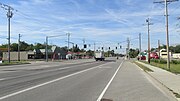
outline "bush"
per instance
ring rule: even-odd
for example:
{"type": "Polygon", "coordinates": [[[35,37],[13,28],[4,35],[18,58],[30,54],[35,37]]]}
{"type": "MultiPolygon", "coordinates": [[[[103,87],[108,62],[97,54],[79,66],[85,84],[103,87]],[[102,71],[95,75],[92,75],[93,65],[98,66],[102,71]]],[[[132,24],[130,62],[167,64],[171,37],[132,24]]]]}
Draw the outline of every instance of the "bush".
{"type": "Polygon", "coordinates": [[[160,59],[161,60],[157,59],[151,59],[151,63],[152,62],[163,64],[166,64],[168,62],[166,60],[160,59]]]}
{"type": "Polygon", "coordinates": [[[174,64],[180,64],[180,61],[176,60],[172,60],[171,63],[174,64]]]}
{"type": "MultiPolygon", "coordinates": [[[[158,60],[160,59],[151,59],[151,62],[153,62],[161,64],[166,64],[167,62],[167,60],[162,59],[158,60]]],[[[178,60],[171,60],[171,62],[169,63],[174,64],[180,64],[180,61],[178,60]]]]}
{"type": "Polygon", "coordinates": [[[159,59],[151,59],[151,62],[159,63],[159,59]]]}
{"type": "Polygon", "coordinates": [[[162,64],[166,64],[168,62],[166,60],[162,59],[161,58],[159,63],[162,64]]]}

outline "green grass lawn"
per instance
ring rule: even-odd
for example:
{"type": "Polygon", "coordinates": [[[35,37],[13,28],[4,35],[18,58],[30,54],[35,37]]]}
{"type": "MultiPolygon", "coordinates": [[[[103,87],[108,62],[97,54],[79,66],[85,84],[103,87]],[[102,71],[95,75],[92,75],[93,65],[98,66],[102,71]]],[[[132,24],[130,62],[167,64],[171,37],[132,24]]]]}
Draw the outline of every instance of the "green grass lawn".
{"type": "Polygon", "coordinates": [[[180,64],[170,64],[170,70],[167,68],[167,64],[163,64],[152,62],[151,61],[151,65],[164,69],[174,73],[180,74],[180,64]]]}

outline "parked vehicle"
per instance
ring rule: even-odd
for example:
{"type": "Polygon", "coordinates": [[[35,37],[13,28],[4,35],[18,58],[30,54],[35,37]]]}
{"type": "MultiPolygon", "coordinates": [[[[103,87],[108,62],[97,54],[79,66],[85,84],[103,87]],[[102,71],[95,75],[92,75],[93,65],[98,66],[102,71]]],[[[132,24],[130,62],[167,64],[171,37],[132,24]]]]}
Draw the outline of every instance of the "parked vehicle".
{"type": "Polygon", "coordinates": [[[99,61],[104,61],[105,59],[104,52],[102,51],[97,51],[94,53],[94,57],[96,61],[101,60],[99,61]]]}
{"type": "Polygon", "coordinates": [[[157,53],[156,52],[152,52],[151,54],[150,52],[150,59],[159,59],[159,57],[157,53]]]}
{"type": "Polygon", "coordinates": [[[146,56],[138,56],[137,59],[140,60],[146,60],[146,56]]]}
{"type": "Polygon", "coordinates": [[[137,59],[140,60],[146,60],[147,52],[142,52],[138,54],[137,59]]]}

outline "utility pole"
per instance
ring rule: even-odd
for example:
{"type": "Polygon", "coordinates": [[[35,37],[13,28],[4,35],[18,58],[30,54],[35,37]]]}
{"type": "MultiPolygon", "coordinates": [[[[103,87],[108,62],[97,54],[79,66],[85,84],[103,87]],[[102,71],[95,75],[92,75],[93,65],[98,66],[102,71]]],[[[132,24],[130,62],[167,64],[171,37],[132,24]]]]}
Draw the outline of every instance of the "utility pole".
{"type": "Polygon", "coordinates": [[[159,54],[159,60],[160,58],[160,40],[158,40],[158,54],[159,52],[158,56],[159,54]]]}
{"type": "Polygon", "coordinates": [[[8,39],[7,37],[8,41],[8,61],[10,64],[10,26],[11,28],[10,24],[10,20],[13,16],[12,10],[13,11],[14,10],[11,6],[4,4],[0,3],[1,7],[2,8],[7,11],[8,25],[8,39]]]}
{"type": "Polygon", "coordinates": [[[165,5],[165,15],[166,19],[165,17],[166,23],[166,43],[167,57],[167,67],[170,71],[170,60],[169,47],[169,33],[168,22],[169,24],[168,18],[169,14],[168,16],[168,3],[175,2],[176,1],[180,1],[178,0],[163,0],[165,1],[153,2],[156,3],[164,3],[165,5]]]}
{"type": "Polygon", "coordinates": [[[69,45],[70,37],[70,33],[67,33],[68,39],[68,53],[69,51],[69,45]]]}
{"type": "Polygon", "coordinates": [[[20,61],[20,38],[22,37],[19,33],[18,45],[18,61],[20,61]]]}
{"type": "Polygon", "coordinates": [[[130,49],[130,41],[128,37],[127,40],[127,44],[126,55],[127,59],[130,59],[129,51],[130,49]]]}
{"type": "Polygon", "coordinates": [[[150,25],[152,25],[152,23],[150,23],[150,19],[149,18],[147,19],[146,20],[148,27],[148,63],[150,63],[150,25]]]}
{"type": "Polygon", "coordinates": [[[13,14],[11,10],[11,7],[9,5],[7,14],[8,20],[8,61],[10,64],[10,19],[12,18],[13,14]]]}
{"type": "Polygon", "coordinates": [[[96,43],[94,41],[94,53],[96,50],[96,43]]]}
{"type": "Polygon", "coordinates": [[[46,36],[46,62],[48,62],[48,36],[46,36]]]}
{"type": "Polygon", "coordinates": [[[141,33],[139,33],[139,54],[141,51],[141,33]]]}

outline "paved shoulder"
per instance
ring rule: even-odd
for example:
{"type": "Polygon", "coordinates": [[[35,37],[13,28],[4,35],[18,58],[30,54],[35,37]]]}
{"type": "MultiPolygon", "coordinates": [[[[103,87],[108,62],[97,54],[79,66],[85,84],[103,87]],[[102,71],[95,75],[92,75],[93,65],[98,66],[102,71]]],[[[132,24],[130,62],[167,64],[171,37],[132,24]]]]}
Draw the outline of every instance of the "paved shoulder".
{"type": "Polygon", "coordinates": [[[106,92],[103,98],[110,99],[114,101],[176,101],[173,97],[167,94],[162,90],[154,84],[153,83],[147,76],[144,72],[145,71],[140,70],[137,66],[127,61],[125,61],[116,76],[112,83],[106,92]]]}

